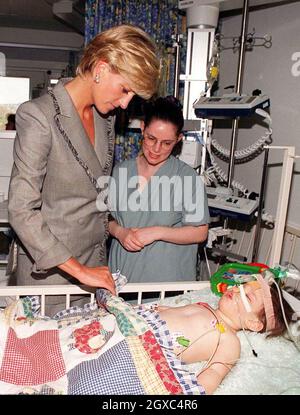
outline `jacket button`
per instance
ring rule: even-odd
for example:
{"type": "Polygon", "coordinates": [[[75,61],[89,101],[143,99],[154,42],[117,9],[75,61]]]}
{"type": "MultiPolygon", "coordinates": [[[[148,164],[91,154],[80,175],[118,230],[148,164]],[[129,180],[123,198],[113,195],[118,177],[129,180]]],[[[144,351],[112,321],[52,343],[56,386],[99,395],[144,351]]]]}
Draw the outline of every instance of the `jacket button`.
{"type": "Polygon", "coordinates": [[[79,218],[78,222],[79,224],[83,224],[84,222],[84,218],[79,218]]]}

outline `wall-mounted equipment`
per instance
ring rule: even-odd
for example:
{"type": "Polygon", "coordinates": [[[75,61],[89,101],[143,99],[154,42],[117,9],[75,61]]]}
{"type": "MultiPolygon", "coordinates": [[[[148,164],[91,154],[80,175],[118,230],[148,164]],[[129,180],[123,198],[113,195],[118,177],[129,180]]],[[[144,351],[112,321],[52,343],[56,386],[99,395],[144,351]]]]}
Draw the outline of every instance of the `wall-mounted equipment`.
{"type": "Polygon", "coordinates": [[[230,117],[228,118],[241,117],[248,117],[254,114],[256,109],[259,108],[264,109],[270,107],[270,98],[266,95],[257,95],[259,96],[252,95],[226,94],[222,96],[214,96],[210,97],[206,96],[201,97],[194,105],[195,113],[198,118],[223,118],[230,117]]]}
{"type": "Polygon", "coordinates": [[[250,215],[254,214],[258,207],[258,200],[252,200],[247,198],[234,196],[227,193],[221,193],[220,190],[228,190],[224,187],[216,188],[210,187],[206,187],[209,208],[212,215],[224,215],[227,217],[243,220],[249,220],[250,215]]]}

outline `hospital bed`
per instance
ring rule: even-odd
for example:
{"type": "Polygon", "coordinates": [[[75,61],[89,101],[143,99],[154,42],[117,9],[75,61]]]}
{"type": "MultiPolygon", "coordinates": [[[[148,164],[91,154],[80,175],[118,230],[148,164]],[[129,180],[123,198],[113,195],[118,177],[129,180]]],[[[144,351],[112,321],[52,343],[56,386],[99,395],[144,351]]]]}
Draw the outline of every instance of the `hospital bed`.
{"type": "MultiPolygon", "coordinates": [[[[170,394],[200,394],[204,392],[195,385],[195,376],[202,364],[183,365],[182,362],[175,362],[167,356],[168,365],[164,369],[172,369],[169,380],[149,366],[149,357],[151,353],[147,356],[137,343],[137,338],[145,335],[141,326],[141,321],[137,322],[135,336],[130,335],[131,325],[136,323],[131,315],[126,302],[114,302],[110,304],[111,309],[117,310],[116,316],[122,332],[116,326],[113,335],[108,326],[114,324],[110,320],[105,327],[102,318],[109,318],[98,313],[95,308],[95,291],[89,287],[68,285],[64,286],[43,286],[0,287],[0,300],[8,304],[4,311],[0,311],[0,394],[124,394],[128,395],[137,393],[153,395],[170,394]],[[55,368],[49,367],[49,359],[34,368],[41,371],[34,376],[40,379],[34,385],[30,384],[32,376],[28,375],[28,362],[25,357],[18,357],[19,361],[15,362],[15,356],[10,355],[7,345],[9,335],[11,344],[20,342],[22,350],[34,347],[35,343],[31,340],[38,337],[48,344],[48,350],[34,350],[41,362],[45,355],[60,354],[55,346],[55,337],[58,332],[62,355],[55,359],[55,368]],[[25,331],[24,298],[39,299],[40,307],[39,312],[43,315],[47,299],[54,295],[65,295],[66,309],[56,320],[43,318],[31,321],[27,314],[29,334],[25,331]],[[83,338],[92,334],[84,330],[98,324],[106,329],[102,356],[107,355],[109,372],[105,380],[106,388],[92,385],[104,372],[105,363],[93,368],[93,362],[99,361],[97,344],[83,344],[83,338]],[[85,315],[68,313],[72,295],[85,294],[89,299],[91,307],[85,315]],[[126,336],[127,350],[119,350],[120,356],[115,357],[113,362],[109,360],[109,349],[105,349],[108,342],[113,342],[117,349],[126,336]],[[130,386],[129,377],[133,370],[144,389],[140,392],[130,386]],[[113,376],[124,376],[124,389],[115,391],[111,385],[113,376]],[[123,361],[129,360],[129,355],[136,364],[127,367],[123,361]],[[19,376],[25,376],[25,385],[18,385],[19,376]],[[3,320],[10,321],[9,329],[3,327],[3,320]],[[59,377],[58,381],[54,379],[50,372],[59,377]],[[13,359],[13,371],[8,364],[13,359]],[[42,367],[47,368],[48,374],[43,373],[42,367]],[[127,321],[123,320],[127,312],[129,316],[127,321]],[[183,380],[178,383],[179,376],[183,376],[183,380]],[[78,358],[79,354],[84,355],[84,359],[78,358]],[[78,386],[79,377],[82,384],[78,386]],[[14,336],[14,329],[18,336],[14,336]]],[[[250,333],[251,344],[255,349],[258,356],[254,357],[242,333],[239,333],[242,349],[240,360],[226,377],[216,391],[215,395],[295,394],[300,395],[300,363],[299,352],[290,341],[284,338],[266,339],[264,334],[250,333]]],[[[150,293],[160,298],[156,301],[163,305],[180,306],[199,301],[207,302],[215,307],[219,298],[210,291],[209,281],[195,282],[128,284],[121,288],[119,295],[121,297],[129,293],[136,294],[136,308],[140,310],[144,295],[150,293]]],[[[146,303],[146,310],[151,308],[151,303],[146,303]]],[[[155,321],[152,330],[162,330],[155,326],[155,321]]],[[[161,354],[158,361],[163,364],[161,354]]],[[[164,348],[166,356],[168,351],[164,348]]]]}

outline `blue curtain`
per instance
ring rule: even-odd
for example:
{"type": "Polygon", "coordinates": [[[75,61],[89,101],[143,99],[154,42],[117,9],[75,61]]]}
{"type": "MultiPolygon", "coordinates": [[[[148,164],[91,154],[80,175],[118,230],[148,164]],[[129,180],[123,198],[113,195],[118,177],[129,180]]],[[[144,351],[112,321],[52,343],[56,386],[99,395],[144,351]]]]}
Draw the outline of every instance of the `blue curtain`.
{"type": "MultiPolygon", "coordinates": [[[[158,51],[162,64],[162,81],[160,86],[159,95],[164,96],[174,93],[174,69],[175,59],[173,45],[174,41],[172,37],[177,33],[185,35],[185,19],[178,10],[178,0],[86,0],[85,38],[86,44],[97,34],[113,26],[126,23],[138,26],[145,30],[153,39],[156,43],[158,51]]],[[[119,161],[136,156],[140,147],[140,136],[138,132],[129,131],[121,135],[117,135],[116,142],[115,161],[119,161]]],[[[184,57],[181,53],[182,66],[184,61],[184,57]]],[[[183,45],[187,42],[184,36],[183,45]]]]}

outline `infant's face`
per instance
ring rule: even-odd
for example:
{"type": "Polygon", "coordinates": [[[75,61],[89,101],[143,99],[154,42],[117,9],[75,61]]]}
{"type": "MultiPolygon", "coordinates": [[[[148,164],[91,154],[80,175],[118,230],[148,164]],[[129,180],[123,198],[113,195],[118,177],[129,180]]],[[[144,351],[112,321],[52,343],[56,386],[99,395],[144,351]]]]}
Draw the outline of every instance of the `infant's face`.
{"type": "MultiPolygon", "coordinates": [[[[220,300],[219,305],[220,310],[226,313],[227,315],[233,313],[236,315],[237,311],[242,315],[246,314],[247,310],[241,296],[240,288],[237,286],[233,286],[232,288],[227,290],[223,295],[220,300]]],[[[243,285],[246,298],[247,302],[248,302],[252,312],[256,315],[259,315],[264,308],[263,296],[263,292],[260,285],[257,281],[253,281],[243,285]]]]}

